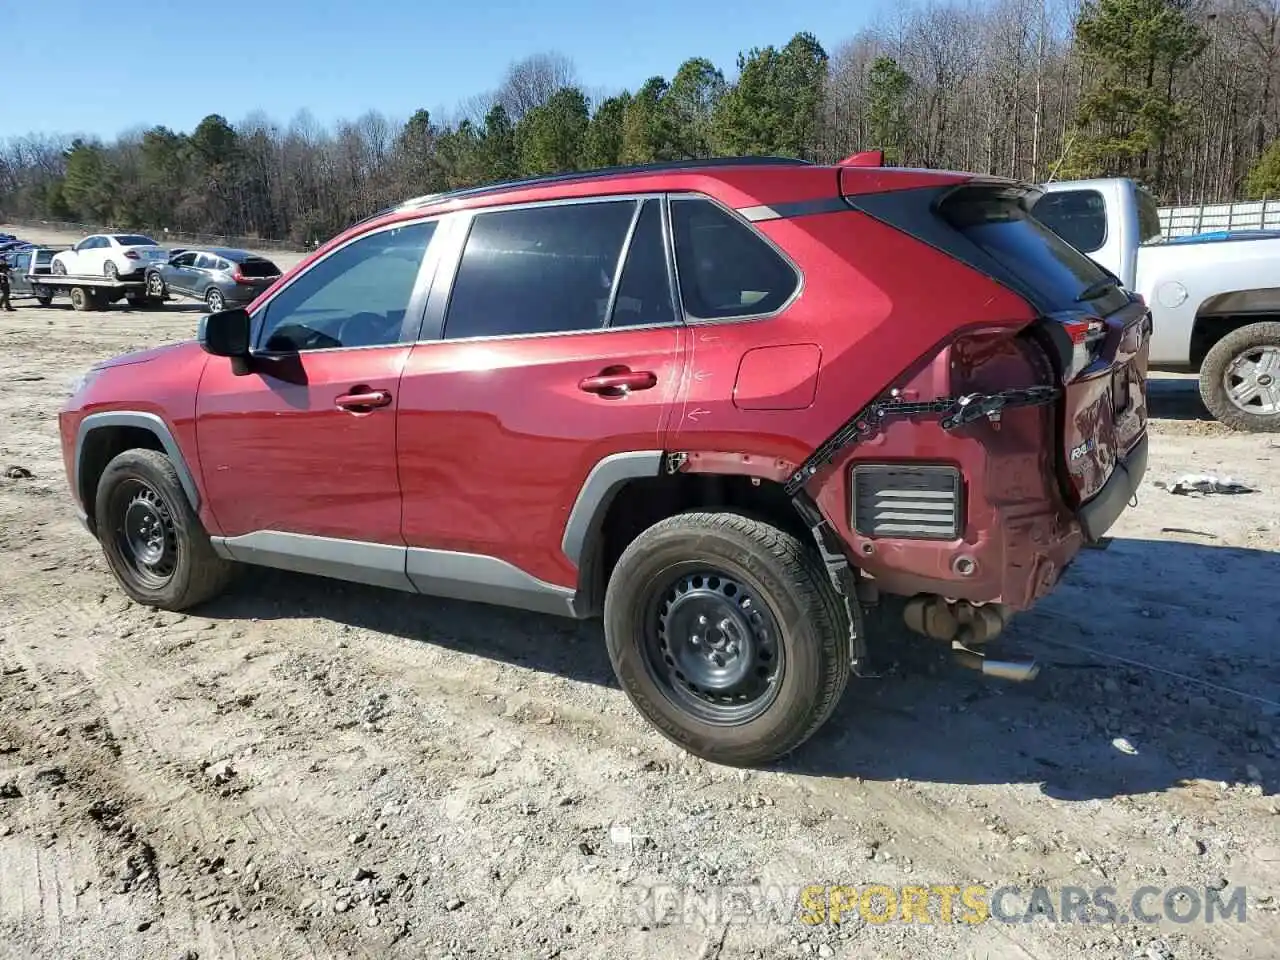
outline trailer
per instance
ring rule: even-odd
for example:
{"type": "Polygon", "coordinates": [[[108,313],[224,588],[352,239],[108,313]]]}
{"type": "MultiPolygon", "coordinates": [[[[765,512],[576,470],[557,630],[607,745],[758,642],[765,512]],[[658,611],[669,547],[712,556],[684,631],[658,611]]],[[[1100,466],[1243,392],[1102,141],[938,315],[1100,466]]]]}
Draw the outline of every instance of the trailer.
{"type": "Polygon", "coordinates": [[[29,273],[22,277],[34,298],[43,306],[48,306],[59,292],[68,296],[73,308],[78,311],[100,309],[125,298],[132,307],[143,307],[160,302],[148,293],[145,277],[135,280],[124,280],[117,277],[97,276],[86,276],[46,273],[29,273]]]}

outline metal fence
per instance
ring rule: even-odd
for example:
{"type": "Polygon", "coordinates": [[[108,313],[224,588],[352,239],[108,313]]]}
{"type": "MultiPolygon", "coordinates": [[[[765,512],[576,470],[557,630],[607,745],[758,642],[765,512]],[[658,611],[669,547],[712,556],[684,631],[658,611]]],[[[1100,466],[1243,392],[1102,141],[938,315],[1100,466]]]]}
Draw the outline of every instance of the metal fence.
{"type": "MultiPolygon", "coordinates": [[[[164,246],[217,246],[244,249],[268,251],[305,252],[309,248],[293,241],[246,236],[224,236],[163,229],[146,232],[164,246]]],[[[106,233],[135,233],[139,231],[104,225],[61,221],[7,218],[0,221],[14,226],[34,229],[55,230],[83,236],[106,233]]]]}
{"type": "Polygon", "coordinates": [[[1194,206],[1172,207],[1159,208],[1159,217],[1162,235],[1172,237],[1224,230],[1280,229],[1280,200],[1265,200],[1194,206]]]}

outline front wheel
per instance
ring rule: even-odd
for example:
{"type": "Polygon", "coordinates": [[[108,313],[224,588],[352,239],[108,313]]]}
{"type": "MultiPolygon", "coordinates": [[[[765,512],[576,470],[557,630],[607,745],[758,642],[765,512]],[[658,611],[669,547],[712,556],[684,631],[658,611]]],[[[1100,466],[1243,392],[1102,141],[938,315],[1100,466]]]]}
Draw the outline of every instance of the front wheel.
{"type": "Polygon", "coordinates": [[[1280,432],[1280,322],[1269,321],[1250,324],[1236,330],[1219,340],[1207,353],[1200,372],[1200,392],[1204,404],[1217,420],[1237,430],[1255,432],[1280,432]]]}
{"type": "Polygon", "coordinates": [[[146,449],[131,449],[116,456],[105,468],[94,499],[97,532],[106,560],[121,587],[137,602],[175,612],[206,601],[223,591],[233,572],[233,565],[215,554],[208,536],[186,496],[173,463],[162,452],[146,449]]]}
{"type": "Polygon", "coordinates": [[[604,611],[606,642],[614,669],[630,701],[662,734],[691,753],[713,762],[741,766],[769,762],[801,745],[830,717],[847,683],[850,668],[849,625],[845,608],[813,551],[790,534],[761,521],[728,512],[678,514],[649,527],[625,549],[609,580],[604,611]]]}
{"type": "Polygon", "coordinates": [[[104,266],[104,276],[111,280],[118,280],[118,268],[114,261],[107,260],[104,266]]]}
{"type": "Polygon", "coordinates": [[[60,261],[55,261],[52,265],[51,271],[55,275],[64,276],[68,273],[65,264],[60,261]]]}
{"type": "Polygon", "coordinates": [[[153,299],[158,300],[163,300],[167,293],[166,285],[164,279],[156,272],[147,273],[146,284],[147,295],[153,299]]]}
{"type": "Polygon", "coordinates": [[[225,308],[225,296],[216,288],[210,288],[206,294],[206,302],[211,312],[216,313],[223,311],[225,308]]]}

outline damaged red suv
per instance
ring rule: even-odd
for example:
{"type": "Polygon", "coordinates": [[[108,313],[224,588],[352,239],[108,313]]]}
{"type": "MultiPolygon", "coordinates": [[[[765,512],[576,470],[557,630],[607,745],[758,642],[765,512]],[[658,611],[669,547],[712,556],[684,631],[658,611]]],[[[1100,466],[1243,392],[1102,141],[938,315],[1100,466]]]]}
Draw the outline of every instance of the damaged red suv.
{"type": "Polygon", "coordinates": [[[764,762],[796,747],[822,725],[876,638],[863,633],[863,607],[882,594],[902,597],[909,626],[954,646],[963,662],[990,673],[1027,677],[1033,666],[981,656],[1008,616],[1049,593],[1082,546],[1101,537],[1130,501],[1145,471],[1148,312],[1141,300],[1027,214],[1036,188],[960,173],[882,168],[858,158],[833,166],[767,158],[736,158],[567,174],[417,198],[353,226],[280,279],[248,308],[204,317],[197,340],[124,356],[94,367],[59,416],[69,486],[121,587],[139,603],[180,610],[218,595],[239,565],[254,564],[579,618],[603,616],[608,653],[629,699],[664,735],[703,758],[736,765],[764,762]]]}

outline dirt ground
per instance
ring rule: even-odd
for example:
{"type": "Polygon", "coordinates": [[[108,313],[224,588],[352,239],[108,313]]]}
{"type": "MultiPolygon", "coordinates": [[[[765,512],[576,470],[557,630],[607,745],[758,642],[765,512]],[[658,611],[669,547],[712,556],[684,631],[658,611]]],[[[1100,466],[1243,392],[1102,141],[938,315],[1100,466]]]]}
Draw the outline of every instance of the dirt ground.
{"type": "Polygon", "coordinates": [[[984,680],[906,646],[879,679],[855,679],[831,723],[793,757],[769,770],[740,772],[690,759],[645,726],[613,682],[599,627],[261,570],[192,616],[156,612],[127,602],[73,513],[58,448],[55,417],[74,376],[112,354],[192,335],[198,306],[74,313],[62,302],[0,315],[0,611],[0,957],[45,958],[681,958],[1274,958],[1280,938],[1280,657],[1280,437],[1233,435],[1207,420],[1186,377],[1155,382],[1150,473],[1137,503],[1120,521],[1109,550],[1085,552],[1055,595],[1013,624],[1004,646],[1042,658],[1044,672],[1029,685],[984,680]],[[1132,923],[954,922],[874,922],[880,907],[844,911],[841,923],[805,924],[801,912],[731,909],[730,894],[867,884],[1022,887],[1001,909],[1021,921],[1032,887],[1047,887],[1056,910],[1063,887],[1111,887],[1122,914],[1139,888],[1154,887],[1145,909],[1173,913],[1185,917],[1213,888],[1244,889],[1245,920],[1132,923]],[[1186,472],[1231,474],[1258,489],[1244,495],[1176,496],[1156,485],[1186,472]],[[693,908],[672,910],[685,891],[693,908]]]}

